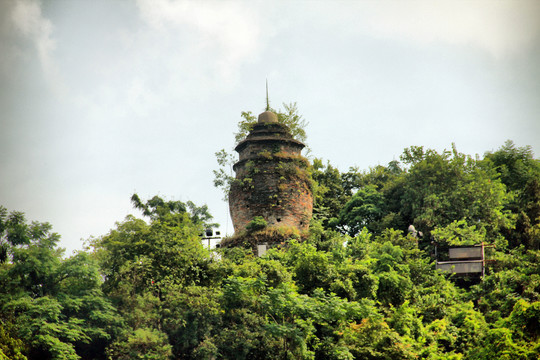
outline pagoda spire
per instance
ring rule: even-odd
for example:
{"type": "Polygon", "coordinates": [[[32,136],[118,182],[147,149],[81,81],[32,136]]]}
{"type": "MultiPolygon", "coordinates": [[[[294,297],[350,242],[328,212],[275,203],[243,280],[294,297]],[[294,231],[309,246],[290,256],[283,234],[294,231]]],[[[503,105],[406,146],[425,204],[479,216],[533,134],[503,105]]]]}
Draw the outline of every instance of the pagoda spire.
{"type": "Polygon", "coordinates": [[[265,111],[270,111],[270,107],[268,91],[268,81],[266,78],[266,107],[265,111]]]}

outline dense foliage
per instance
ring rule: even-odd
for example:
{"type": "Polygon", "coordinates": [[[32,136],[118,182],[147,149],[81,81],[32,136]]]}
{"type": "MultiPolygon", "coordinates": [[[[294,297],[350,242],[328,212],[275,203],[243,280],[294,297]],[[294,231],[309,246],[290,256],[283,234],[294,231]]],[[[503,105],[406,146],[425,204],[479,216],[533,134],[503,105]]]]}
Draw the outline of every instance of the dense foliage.
{"type": "Polygon", "coordinates": [[[320,160],[314,160],[312,175],[316,185],[315,218],[311,225],[309,238],[303,242],[293,239],[257,258],[250,249],[235,248],[210,251],[201,245],[200,233],[212,223],[207,208],[154,197],[144,203],[134,194],[133,205],[143,213],[143,220],[130,215],[107,234],[90,240],[89,248],[65,259],[57,245],[59,239],[48,224],[26,221],[23,214],[0,209],[0,359],[513,359],[538,359],[540,352],[540,164],[529,147],[519,148],[511,142],[477,160],[453,150],[440,153],[414,146],[405,150],[400,161],[361,172],[354,168],[344,173],[320,160]],[[453,245],[484,242],[493,245],[484,280],[463,281],[434,270],[433,242],[453,245]],[[407,231],[412,223],[423,237],[407,231]]]}

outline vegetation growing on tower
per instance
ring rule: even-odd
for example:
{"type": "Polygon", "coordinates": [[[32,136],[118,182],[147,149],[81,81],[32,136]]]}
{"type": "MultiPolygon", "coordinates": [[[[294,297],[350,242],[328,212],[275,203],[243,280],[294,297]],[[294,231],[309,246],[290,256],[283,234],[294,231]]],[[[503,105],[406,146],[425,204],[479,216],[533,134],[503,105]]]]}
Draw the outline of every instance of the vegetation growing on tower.
{"type": "Polygon", "coordinates": [[[305,147],[303,143],[293,138],[289,128],[280,122],[275,113],[267,111],[260,114],[258,120],[249,133],[235,148],[239,155],[239,160],[233,166],[236,176],[230,185],[229,202],[231,216],[235,230],[235,235],[222,241],[222,245],[229,246],[247,245],[254,249],[260,244],[278,244],[288,239],[293,232],[306,236],[312,214],[313,202],[312,191],[313,187],[309,169],[309,161],[301,155],[301,150],[305,147]],[[259,217],[267,223],[265,227],[254,231],[252,225],[259,217]]]}

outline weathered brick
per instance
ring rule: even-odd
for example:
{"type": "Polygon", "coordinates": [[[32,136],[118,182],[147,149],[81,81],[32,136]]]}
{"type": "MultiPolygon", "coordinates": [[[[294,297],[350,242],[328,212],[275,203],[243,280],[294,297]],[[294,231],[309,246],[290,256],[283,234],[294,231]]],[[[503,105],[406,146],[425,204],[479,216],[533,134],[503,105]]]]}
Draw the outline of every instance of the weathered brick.
{"type": "Polygon", "coordinates": [[[234,166],[237,181],[232,185],[229,198],[230,211],[236,233],[244,230],[251,220],[256,216],[262,216],[267,222],[269,228],[275,227],[279,228],[288,227],[295,228],[302,232],[308,229],[313,209],[313,197],[311,187],[311,180],[307,170],[309,166],[308,160],[301,155],[301,151],[305,146],[302,142],[293,139],[287,127],[274,121],[275,115],[267,112],[259,115],[259,121],[247,137],[237,145],[235,149],[239,154],[239,160],[234,166]]]}

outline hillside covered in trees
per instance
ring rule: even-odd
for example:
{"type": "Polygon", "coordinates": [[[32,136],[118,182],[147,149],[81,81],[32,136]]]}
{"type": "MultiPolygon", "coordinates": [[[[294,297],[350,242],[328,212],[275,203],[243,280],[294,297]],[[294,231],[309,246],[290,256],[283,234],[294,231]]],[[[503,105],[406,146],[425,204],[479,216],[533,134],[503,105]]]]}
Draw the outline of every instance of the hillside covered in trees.
{"type": "Polygon", "coordinates": [[[363,171],[353,168],[343,173],[329,163],[315,158],[311,170],[315,198],[314,217],[305,238],[292,233],[290,239],[257,258],[249,248],[225,248],[210,251],[201,245],[200,233],[213,223],[207,207],[167,200],[157,197],[144,201],[134,194],[132,201],[144,218],[129,216],[103,236],[90,239],[85,250],[66,258],[58,246],[59,237],[47,223],[29,222],[22,213],[0,208],[0,359],[434,359],[539,359],[540,351],[540,161],[535,159],[530,147],[519,147],[510,142],[478,159],[461,153],[455,147],[442,153],[416,146],[405,149],[399,160],[363,171]],[[488,243],[486,276],[481,280],[461,279],[435,270],[434,242],[442,246],[488,243]],[[423,233],[421,238],[406,231],[410,224],[423,233]]]}

